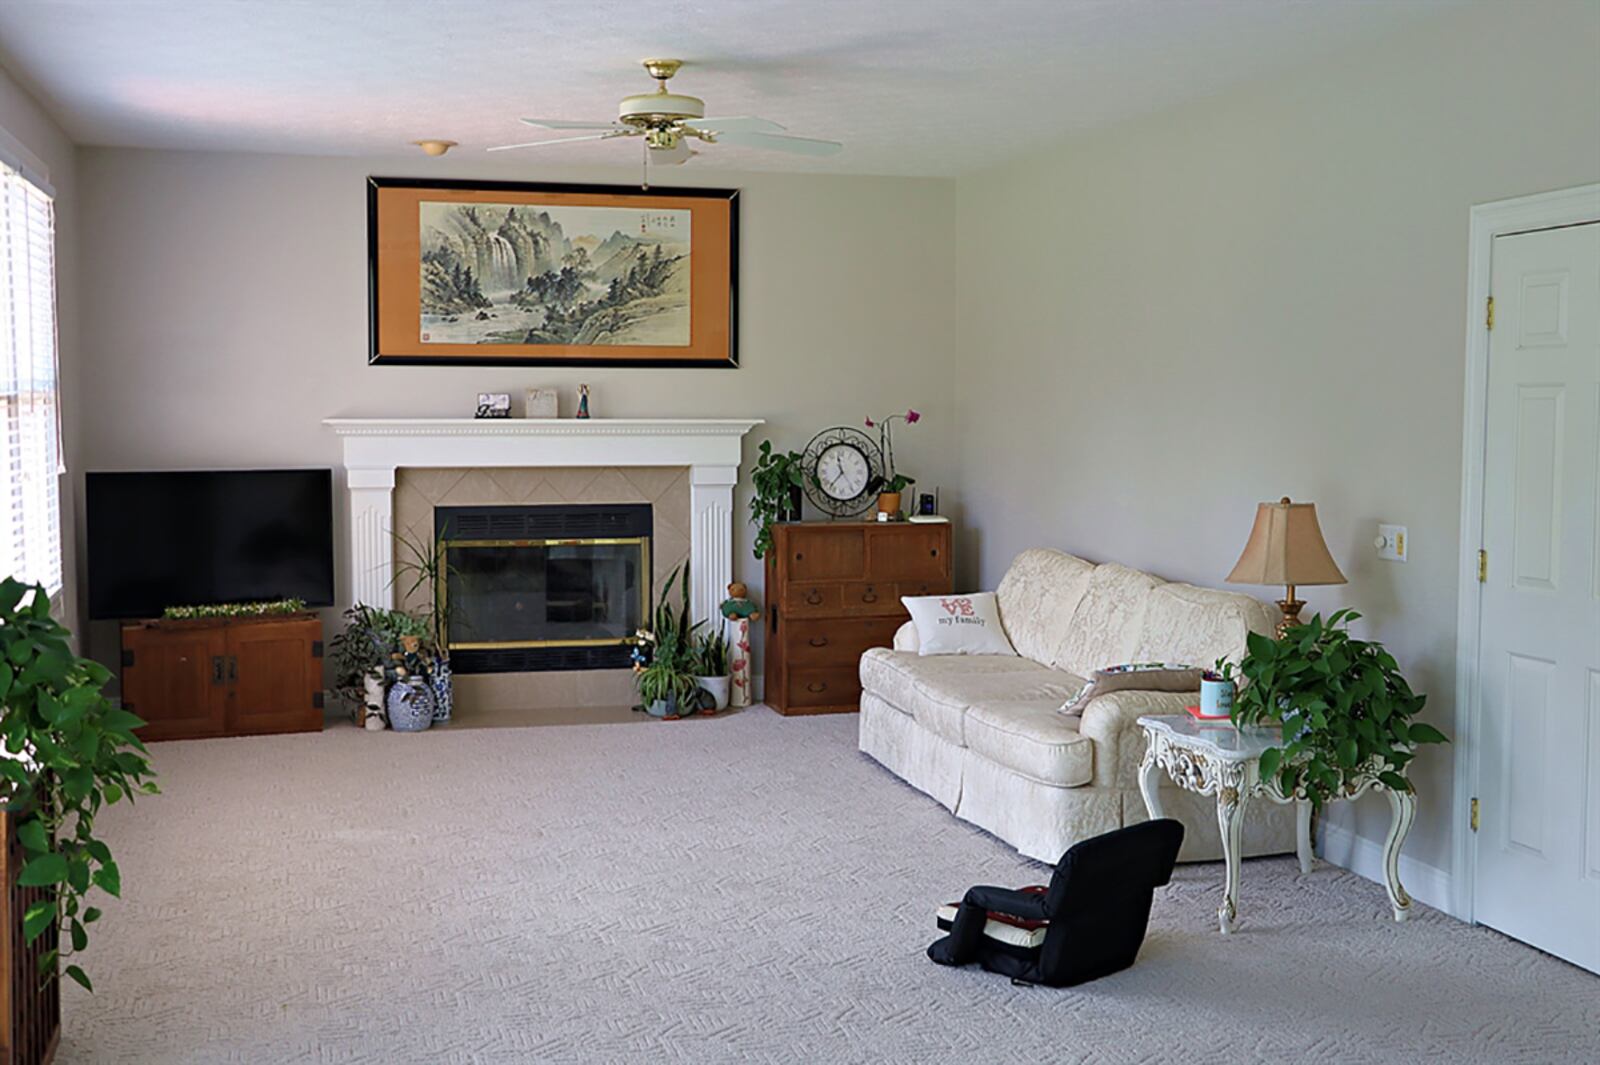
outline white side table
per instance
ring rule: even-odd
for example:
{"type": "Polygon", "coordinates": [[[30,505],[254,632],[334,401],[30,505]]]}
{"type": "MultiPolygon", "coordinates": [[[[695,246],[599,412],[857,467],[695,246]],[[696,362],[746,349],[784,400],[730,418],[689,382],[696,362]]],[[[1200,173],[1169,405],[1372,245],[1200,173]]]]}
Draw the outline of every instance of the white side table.
{"type": "MultiPolygon", "coordinates": [[[[1200,722],[1186,715],[1141,716],[1138,721],[1148,741],[1140,772],[1140,790],[1151,818],[1163,817],[1158,791],[1162,771],[1180,787],[1198,794],[1215,794],[1226,873],[1223,900],[1218,912],[1220,931],[1226,935],[1236,927],[1244,812],[1251,798],[1262,797],[1279,804],[1297,804],[1297,853],[1303,874],[1311,870],[1310,818],[1312,806],[1302,792],[1284,795],[1275,774],[1269,781],[1260,779],[1259,762],[1262,752],[1283,743],[1279,729],[1237,729],[1225,722],[1200,722]]],[[[1398,857],[1414,816],[1415,794],[1388,789],[1376,776],[1383,766],[1373,759],[1359,769],[1342,799],[1354,799],[1373,787],[1387,794],[1394,815],[1384,849],[1385,884],[1396,922],[1408,917],[1412,901],[1399,881],[1398,857]]]]}

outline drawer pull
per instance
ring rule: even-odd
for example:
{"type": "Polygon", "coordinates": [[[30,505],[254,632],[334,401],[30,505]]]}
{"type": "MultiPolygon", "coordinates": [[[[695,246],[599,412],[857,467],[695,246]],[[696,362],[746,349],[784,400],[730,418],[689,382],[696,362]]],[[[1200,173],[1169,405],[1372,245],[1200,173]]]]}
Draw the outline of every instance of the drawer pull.
{"type": "Polygon", "coordinates": [[[812,589],[807,595],[805,601],[811,605],[820,605],[823,601],[823,597],[818,589],[812,589]]]}
{"type": "Polygon", "coordinates": [[[826,690],[827,686],[826,682],[815,681],[807,684],[807,691],[814,693],[820,693],[826,690]]]}
{"type": "Polygon", "coordinates": [[[874,603],[878,601],[879,597],[875,592],[868,590],[861,595],[861,601],[864,603],[874,603]]]}
{"type": "Polygon", "coordinates": [[[810,638],[809,643],[811,647],[819,648],[827,646],[829,642],[828,638],[824,636],[810,638]]]}

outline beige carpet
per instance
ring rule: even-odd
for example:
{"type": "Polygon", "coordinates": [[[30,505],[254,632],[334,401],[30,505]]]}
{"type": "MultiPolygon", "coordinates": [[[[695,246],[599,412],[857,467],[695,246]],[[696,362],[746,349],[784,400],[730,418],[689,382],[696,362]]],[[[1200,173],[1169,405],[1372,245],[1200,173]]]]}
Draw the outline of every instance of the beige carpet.
{"type": "Polygon", "coordinates": [[[61,1061],[118,1063],[861,1062],[1592,1062],[1600,1060],[1600,980],[1498,935],[1425,910],[1401,927],[1392,922],[1380,887],[1325,865],[1304,878],[1287,858],[1246,864],[1241,933],[1222,939],[1213,928],[1218,866],[1188,866],[1159,894],[1148,944],[1134,969],[1076,990],[1024,989],[978,971],[941,970],[924,960],[934,908],[975,882],[1027,883],[1045,871],[951,816],[856,752],[853,717],[784,719],[759,708],[723,718],[682,722],[369,734],[344,726],[319,735],[163,744],[154,749],[166,794],[103,820],[122,867],[127,901],[110,905],[85,962],[100,989],[93,997],[68,986],[61,1061]]]}

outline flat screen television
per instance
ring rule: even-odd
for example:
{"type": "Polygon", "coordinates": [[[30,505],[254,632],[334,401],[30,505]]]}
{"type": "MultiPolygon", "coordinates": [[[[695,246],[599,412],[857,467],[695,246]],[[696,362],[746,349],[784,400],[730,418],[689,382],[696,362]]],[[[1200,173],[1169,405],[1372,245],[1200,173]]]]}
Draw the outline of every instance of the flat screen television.
{"type": "Polygon", "coordinates": [[[315,607],[333,604],[332,474],[330,469],[280,469],[122,473],[89,472],[86,480],[88,591],[92,619],[126,619],[159,616],[167,607],[298,598],[315,607]]]}

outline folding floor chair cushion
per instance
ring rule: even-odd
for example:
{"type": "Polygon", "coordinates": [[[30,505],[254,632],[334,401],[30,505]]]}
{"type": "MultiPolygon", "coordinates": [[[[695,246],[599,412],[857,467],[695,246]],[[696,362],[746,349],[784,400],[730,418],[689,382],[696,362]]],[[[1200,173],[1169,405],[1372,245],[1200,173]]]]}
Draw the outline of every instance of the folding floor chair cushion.
{"type": "Polygon", "coordinates": [[[1155,888],[1168,883],[1185,833],[1181,822],[1161,818],[1124,828],[1076,844],[1061,858],[1048,888],[1009,889],[991,886],[971,887],[958,906],[942,908],[938,924],[949,933],[928,947],[928,957],[941,965],[961,966],[974,961],[1019,983],[1072,986],[1131,967],[1144,940],[1155,888]]]}

